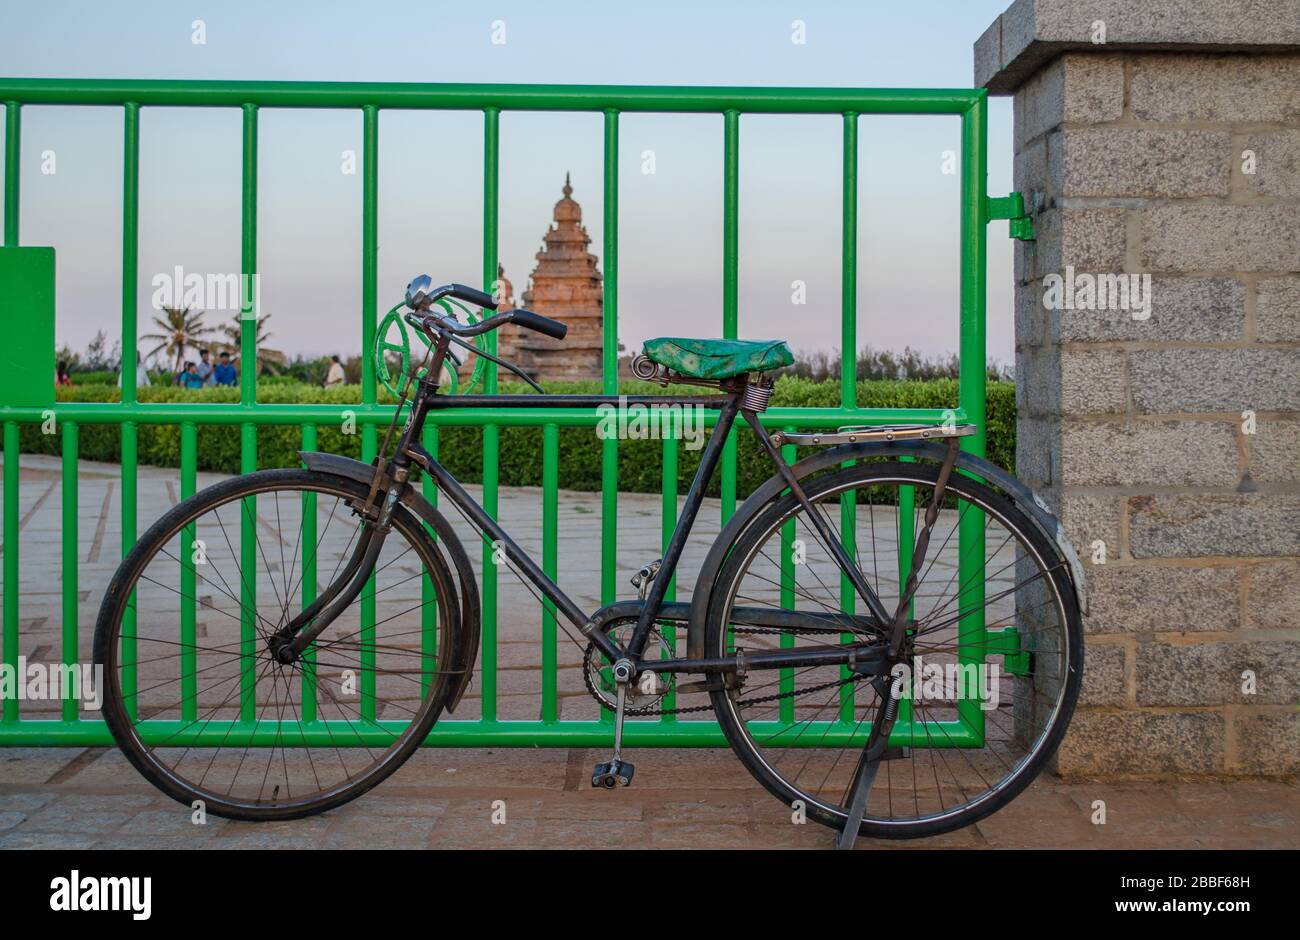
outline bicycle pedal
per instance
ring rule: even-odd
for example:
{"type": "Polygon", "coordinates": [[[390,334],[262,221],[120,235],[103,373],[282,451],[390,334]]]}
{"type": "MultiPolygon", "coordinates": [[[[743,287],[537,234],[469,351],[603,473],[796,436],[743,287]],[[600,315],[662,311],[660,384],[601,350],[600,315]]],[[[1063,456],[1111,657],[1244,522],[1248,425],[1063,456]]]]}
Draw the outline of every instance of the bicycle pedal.
{"type": "Polygon", "coordinates": [[[615,759],[605,763],[597,764],[592,775],[592,788],[614,789],[620,785],[625,787],[630,786],[635,768],[632,763],[615,759]]]}

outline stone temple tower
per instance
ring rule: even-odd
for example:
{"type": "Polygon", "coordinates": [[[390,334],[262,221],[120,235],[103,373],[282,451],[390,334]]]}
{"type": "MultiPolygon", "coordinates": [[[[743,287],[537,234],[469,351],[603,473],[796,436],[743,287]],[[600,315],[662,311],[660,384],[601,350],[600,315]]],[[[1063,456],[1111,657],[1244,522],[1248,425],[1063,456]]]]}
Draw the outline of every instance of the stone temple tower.
{"type": "Polygon", "coordinates": [[[587,379],[600,377],[603,340],[603,286],[595,255],[586,250],[591,240],[582,222],[582,209],[571,197],[573,190],[567,173],[562,196],[555,206],[553,223],[544,236],[544,246],[536,256],[538,263],[531,275],[529,288],[521,295],[522,306],[567,324],[569,329],[566,339],[559,341],[528,331],[516,330],[513,339],[518,363],[538,381],[561,379],[587,379]]]}
{"type": "MultiPolygon", "coordinates": [[[[521,306],[565,323],[570,327],[566,338],[561,342],[509,324],[497,330],[497,355],[521,367],[537,381],[600,378],[603,343],[603,284],[596,257],[586,250],[591,240],[581,222],[581,206],[571,198],[572,187],[567,173],[562,198],[555,205],[553,222],[544,236],[544,246],[536,256],[538,263],[531,274],[529,287],[521,296],[521,306]]],[[[515,308],[512,283],[505,277],[504,268],[498,264],[496,292],[502,311],[515,308]]],[[[462,380],[467,379],[475,360],[469,359],[460,371],[462,380]]],[[[504,369],[498,373],[504,382],[514,378],[504,369]]]]}

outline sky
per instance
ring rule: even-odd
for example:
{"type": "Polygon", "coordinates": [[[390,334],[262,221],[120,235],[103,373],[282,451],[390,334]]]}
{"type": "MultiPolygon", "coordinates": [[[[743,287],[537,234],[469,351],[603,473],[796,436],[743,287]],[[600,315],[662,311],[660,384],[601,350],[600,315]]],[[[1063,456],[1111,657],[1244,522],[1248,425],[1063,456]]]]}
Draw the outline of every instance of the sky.
{"type": "MultiPolygon", "coordinates": [[[[0,75],[19,77],[970,88],[973,44],[1007,1],[649,3],[227,2],[44,1],[0,4],[0,75]]],[[[349,165],[362,149],[360,112],[263,109],[260,114],[258,266],[271,347],[293,354],[360,353],[362,176],[349,165]]],[[[840,117],[746,115],[740,121],[739,326],[741,337],[788,339],[797,352],[837,350],[840,336],[841,124],[840,117]],[[804,283],[804,304],[793,303],[795,281],[804,283]]],[[[941,354],[958,348],[959,173],[943,173],[945,151],[960,151],[957,117],[867,116],[859,125],[858,333],[860,346],[941,354]]],[[[656,335],[720,336],[722,320],[723,128],[721,115],[626,114],[620,120],[619,339],[630,348],[656,335]]],[[[122,109],[28,106],[22,117],[20,243],[56,247],[56,340],[80,351],[101,328],[112,343],[120,338],[122,109]]],[[[482,270],[482,116],[476,112],[385,111],[379,126],[379,312],[398,302],[413,275],[478,284],[482,270]]],[[[144,108],[141,120],[139,333],[151,331],[155,276],[240,271],[240,114],[228,108],[144,108]]],[[[598,259],[602,254],[602,117],[596,113],[506,112],[500,120],[500,258],[518,296],[524,288],[568,172],[598,259]]],[[[1012,359],[1012,248],[1002,221],[989,228],[988,353],[1004,363],[1012,359]]],[[[1010,99],[993,98],[989,107],[989,194],[1002,195],[1012,187],[1010,99]]],[[[233,311],[210,311],[208,323],[227,321],[233,311]]]]}

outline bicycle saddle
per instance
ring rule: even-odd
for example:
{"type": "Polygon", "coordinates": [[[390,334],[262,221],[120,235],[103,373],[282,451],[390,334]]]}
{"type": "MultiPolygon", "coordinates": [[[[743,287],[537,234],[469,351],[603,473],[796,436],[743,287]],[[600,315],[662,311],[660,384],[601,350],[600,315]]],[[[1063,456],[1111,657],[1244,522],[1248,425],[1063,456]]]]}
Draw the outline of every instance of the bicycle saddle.
{"type": "Polygon", "coordinates": [[[726,379],[745,373],[769,371],[793,364],[794,356],[784,340],[746,340],[661,337],[645,341],[642,352],[650,360],[686,376],[705,379],[726,379]]]}

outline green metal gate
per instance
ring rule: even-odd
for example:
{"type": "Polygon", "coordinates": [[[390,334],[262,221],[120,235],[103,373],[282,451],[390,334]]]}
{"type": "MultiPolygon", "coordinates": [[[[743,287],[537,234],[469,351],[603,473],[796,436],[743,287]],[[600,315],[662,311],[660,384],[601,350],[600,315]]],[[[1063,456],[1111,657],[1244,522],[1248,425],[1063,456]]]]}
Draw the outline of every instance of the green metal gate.
{"type": "MultiPolygon", "coordinates": [[[[963,448],[982,457],[985,445],[985,301],[986,223],[995,218],[1012,218],[1012,235],[1028,235],[1018,194],[991,200],[986,193],[987,102],[985,90],[795,89],[658,87],[0,79],[6,119],[4,241],[6,249],[19,246],[20,134],[23,105],[93,105],[123,109],[122,374],[135,375],[138,297],[139,117],[143,107],[226,107],[242,109],[242,274],[247,277],[257,272],[258,115],[262,108],[358,109],[363,115],[362,404],[349,406],[256,404],[256,369],[241,369],[241,396],[237,406],[138,403],[133,381],[124,381],[121,403],[58,403],[0,402],[3,431],[3,663],[16,669],[19,653],[19,425],[41,422],[51,409],[63,431],[62,658],[66,665],[78,662],[78,427],[89,424],[117,424],[121,433],[122,553],[129,551],[137,536],[137,433],[143,423],[181,426],[180,496],[195,493],[199,425],[239,425],[242,471],[256,469],[256,428],[260,425],[300,426],[304,450],[315,450],[318,425],[337,425],[345,408],[354,412],[362,434],[363,460],[375,457],[378,426],[391,420],[392,408],[377,404],[373,349],[378,311],[377,257],[378,127],[382,109],[477,110],[484,115],[483,284],[490,291],[498,270],[499,116],[509,110],[600,112],[604,117],[604,394],[617,394],[619,115],[629,112],[685,112],[722,114],[724,174],[723,337],[737,337],[740,124],[742,114],[839,114],[843,123],[841,402],[840,408],[773,408],[761,417],[768,427],[831,428],[850,423],[942,423],[946,413],[938,409],[858,409],[855,402],[858,127],[859,115],[956,115],[961,122],[960,380],[956,420],[978,424],[981,433],[963,439],[963,448]]],[[[540,659],[544,670],[540,720],[500,720],[497,715],[497,570],[484,547],[480,720],[440,720],[430,742],[464,746],[597,746],[612,742],[612,721],[558,721],[555,611],[548,603],[543,610],[540,659]]],[[[490,515],[498,513],[499,429],[510,426],[543,427],[543,567],[553,578],[557,567],[558,427],[596,427],[596,411],[494,408],[434,411],[426,443],[436,453],[439,425],[483,425],[483,501],[490,515]]],[[[23,718],[16,698],[2,702],[0,745],[111,745],[104,722],[82,719],[76,701],[67,698],[59,720],[23,718]]],[[[605,604],[616,599],[617,439],[605,439],[602,454],[600,597],[605,604]]],[[[630,746],[724,746],[722,734],[713,720],[681,722],[670,715],[654,721],[628,721],[625,739],[630,746]]],[[[675,521],[678,440],[664,440],[663,528],[665,541],[675,521]]],[[[736,499],[736,442],[734,433],[723,456],[721,479],[723,521],[734,511],[736,499]]],[[[982,541],[982,521],[973,512],[960,526],[963,543],[982,541]]],[[[255,330],[242,330],[241,361],[256,361],[255,330]]],[[[243,518],[242,551],[250,553],[255,532],[243,518]]],[[[496,366],[489,367],[484,392],[497,391],[496,366]]],[[[247,300],[240,316],[256,314],[247,300]]]]}

